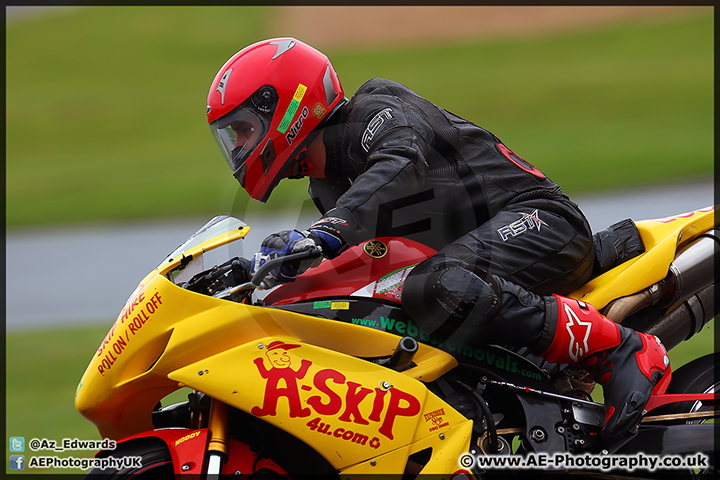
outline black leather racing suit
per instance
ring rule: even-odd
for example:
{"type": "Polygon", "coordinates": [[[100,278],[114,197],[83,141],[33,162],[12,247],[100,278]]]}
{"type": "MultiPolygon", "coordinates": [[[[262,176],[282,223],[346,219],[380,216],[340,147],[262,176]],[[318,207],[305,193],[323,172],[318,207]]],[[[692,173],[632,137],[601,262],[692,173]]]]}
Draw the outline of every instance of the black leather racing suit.
{"type": "MultiPolygon", "coordinates": [[[[412,316],[432,316],[425,325],[459,316],[442,301],[448,290],[471,288],[466,285],[445,285],[439,273],[458,266],[474,273],[490,283],[502,304],[504,292],[518,298],[517,285],[537,294],[566,293],[578,287],[590,277],[593,263],[592,233],[584,215],[558,186],[537,169],[510,150],[494,134],[427,101],[400,83],[375,78],[362,85],[341,113],[340,121],[326,131],[327,179],[310,179],[310,194],[323,216],[312,228],[334,236],[350,246],[378,236],[404,236],[438,249],[438,254],[417,266],[406,282],[402,301],[412,316]]],[[[515,332],[507,333],[527,345],[540,339],[541,332],[515,332]]],[[[513,321],[513,311],[500,315],[494,322],[513,321]]],[[[544,308],[535,297],[537,315],[544,308]]],[[[326,246],[330,257],[341,253],[326,246]]],[[[508,340],[502,333],[496,341],[508,340]]],[[[518,315],[529,314],[515,309],[518,315]]]]}

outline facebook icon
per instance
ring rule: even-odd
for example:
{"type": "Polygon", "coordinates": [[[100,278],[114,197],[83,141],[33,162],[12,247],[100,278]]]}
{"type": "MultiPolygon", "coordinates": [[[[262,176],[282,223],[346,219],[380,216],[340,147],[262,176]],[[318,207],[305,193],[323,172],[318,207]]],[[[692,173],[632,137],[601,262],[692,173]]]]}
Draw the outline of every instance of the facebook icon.
{"type": "Polygon", "coordinates": [[[11,470],[24,470],[25,465],[24,456],[25,455],[11,455],[10,458],[10,466],[9,464],[11,470]]]}

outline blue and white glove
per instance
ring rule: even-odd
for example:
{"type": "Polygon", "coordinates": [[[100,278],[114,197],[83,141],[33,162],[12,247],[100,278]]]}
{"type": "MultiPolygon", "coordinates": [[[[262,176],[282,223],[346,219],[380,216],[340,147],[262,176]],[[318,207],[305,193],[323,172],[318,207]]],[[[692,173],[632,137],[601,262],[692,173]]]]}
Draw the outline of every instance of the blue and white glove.
{"type": "Polygon", "coordinates": [[[348,221],[336,216],[328,216],[326,215],[309,227],[309,236],[321,246],[324,255],[330,259],[334,259],[347,249],[348,245],[344,240],[340,229],[350,229],[348,221]]]}
{"type": "MultiPolygon", "coordinates": [[[[308,231],[290,230],[285,230],[268,236],[262,243],[260,251],[256,253],[251,262],[251,273],[255,274],[265,262],[278,257],[285,256],[320,247],[319,242],[312,238],[308,231]]],[[[270,271],[260,285],[260,289],[268,289],[280,284],[294,281],[297,277],[308,269],[317,266],[322,261],[322,257],[316,257],[285,265],[278,269],[270,271]]]]}

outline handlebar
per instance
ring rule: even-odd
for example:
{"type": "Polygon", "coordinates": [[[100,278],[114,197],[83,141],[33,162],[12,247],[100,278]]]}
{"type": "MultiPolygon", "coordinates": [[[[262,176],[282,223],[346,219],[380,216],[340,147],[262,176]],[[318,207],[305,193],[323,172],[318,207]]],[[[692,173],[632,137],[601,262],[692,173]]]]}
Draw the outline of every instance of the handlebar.
{"type": "Polygon", "coordinates": [[[322,256],[322,251],[318,248],[314,248],[302,251],[297,253],[279,257],[277,257],[264,263],[256,272],[250,282],[258,287],[270,271],[281,268],[285,265],[292,262],[315,258],[322,256]]]}
{"type": "Polygon", "coordinates": [[[281,268],[288,263],[305,260],[322,256],[322,251],[318,248],[306,250],[293,254],[274,258],[264,263],[257,271],[249,282],[244,283],[215,293],[212,297],[225,298],[237,292],[255,289],[259,287],[262,282],[270,271],[281,268]]]}

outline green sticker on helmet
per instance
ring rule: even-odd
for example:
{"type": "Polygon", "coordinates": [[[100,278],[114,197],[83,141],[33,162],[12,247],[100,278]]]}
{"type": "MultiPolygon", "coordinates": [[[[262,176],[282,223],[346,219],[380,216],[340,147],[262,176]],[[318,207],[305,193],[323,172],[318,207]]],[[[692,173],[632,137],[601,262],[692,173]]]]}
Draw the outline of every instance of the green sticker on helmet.
{"type": "Polygon", "coordinates": [[[294,116],[297,111],[306,91],[307,91],[307,87],[301,84],[299,84],[289,106],[284,115],[283,119],[277,129],[280,133],[285,133],[290,125],[294,116]]]}

